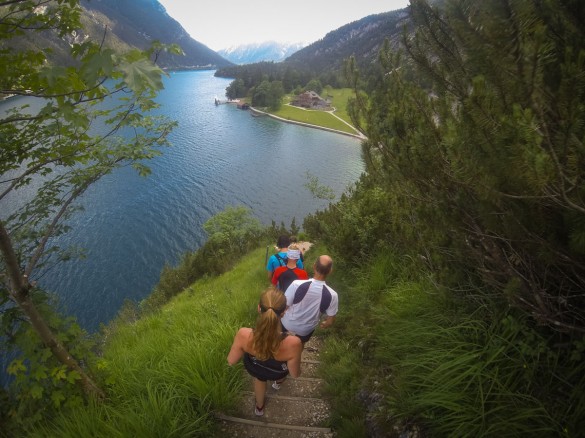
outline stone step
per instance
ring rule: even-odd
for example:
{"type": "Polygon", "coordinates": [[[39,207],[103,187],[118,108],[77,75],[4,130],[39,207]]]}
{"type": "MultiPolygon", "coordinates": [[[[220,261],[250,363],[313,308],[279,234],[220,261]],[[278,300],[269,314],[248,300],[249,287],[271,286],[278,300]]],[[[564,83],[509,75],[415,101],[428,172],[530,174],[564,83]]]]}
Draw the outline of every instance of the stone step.
{"type": "Polygon", "coordinates": [[[279,394],[267,394],[265,401],[264,415],[261,417],[256,416],[254,412],[255,402],[254,392],[245,392],[242,396],[242,400],[237,411],[234,416],[245,419],[292,426],[313,427],[326,427],[325,423],[328,418],[330,409],[329,405],[325,400],[313,397],[298,397],[279,394]]]}
{"type": "Polygon", "coordinates": [[[325,380],[318,378],[319,352],[322,346],[322,341],[314,336],[305,346],[302,356],[301,371],[301,377],[295,379],[289,376],[281,385],[280,389],[276,390],[271,387],[272,382],[268,381],[265,403],[264,415],[259,417],[254,414],[255,400],[253,389],[253,378],[244,370],[245,387],[249,390],[242,393],[242,397],[237,409],[229,415],[222,413],[217,414],[218,421],[216,437],[269,438],[333,438],[333,434],[326,424],[330,415],[330,407],[328,401],[320,398],[325,380]]]}
{"type": "Polygon", "coordinates": [[[301,373],[302,377],[312,377],[316,378],[319,377],[318,373],[318,369],[320,364],[318,361],[310,360],[307,361],[303,360],[301,362],[301,373]]]}
{"type": "Polygon", "coordinates": [[[217,417],[219,421],[217,437],[220,438],[226,437],[261,438],[332,438],[333,434],[329,428],[286,425],[258,420],[252,420],[218,414],[217,417]]]}
{"type": "Polygon", "coordinates": [[[306,344],[301,356],[301,360],[315,361],[319,361],[320,347],[314,344],[317,344],[315,343],[311,344],[312,339],[306,344]]]}
{"type": "MultiPolygon", "coordinates": [[[[304,377],[302,376],[296,379],[289,376],[285,380],[278,391],[271,387],[272,381],[267,381],[267,395],[275,395],[277,394],[285,396],[306,397],[320,397],[324,383],[323,379],[311,377],[304,377]]],[[[252,392],[254,388],[253,383],[253,378],[248,375],[248,384],[245,386],[252,392]]]]}

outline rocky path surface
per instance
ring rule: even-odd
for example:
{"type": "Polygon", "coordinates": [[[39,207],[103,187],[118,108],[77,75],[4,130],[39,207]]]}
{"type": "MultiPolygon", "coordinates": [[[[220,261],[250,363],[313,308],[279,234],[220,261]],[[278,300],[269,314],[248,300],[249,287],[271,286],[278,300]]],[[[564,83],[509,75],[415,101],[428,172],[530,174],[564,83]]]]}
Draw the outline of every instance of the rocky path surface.
{"type": "Polygon", "coordinates": [[[322,398],[322,388],[324,381],[317,377],[317,370],[320,364],[319,355],[322,343],[318,337],[314,337],[306,344],[302,355],[301,372],[301,377],[295,379],[288,377],[279,390],[272,389],[269,382],[266,397],[264,416],[259,417],[254,414],[254,398],[252,378],[246,373],[247,389],[242,395],[242,400],[237,411],[231,415],[217,414],[220,424],[217,437],[248,437],[263,438],[267,437],[290,438],[330,438],[334,436],[327,424],[330,413],[330,408],[328,402],[322,398]]]}

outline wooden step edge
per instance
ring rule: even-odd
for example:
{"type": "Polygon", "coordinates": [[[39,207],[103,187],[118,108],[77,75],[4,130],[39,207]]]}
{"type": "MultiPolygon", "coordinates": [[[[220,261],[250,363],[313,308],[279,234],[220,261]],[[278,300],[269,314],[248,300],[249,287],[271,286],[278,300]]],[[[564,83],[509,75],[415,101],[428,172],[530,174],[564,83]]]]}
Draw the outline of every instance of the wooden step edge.
{"type": "Polygon", "coordinates": [[[266,422],[255,420],[251,420],[242,418],[229,416],[221,413],[215,413],[216,418],[223,420],[237,423],[269,428],[274,428],[278,429],[299,431],[308,432],[314,432],[331,433],[331,429],[326,427],[306,426],[290,425],[278,423],[274,423],[266,422]]]}
{"type": "MultiPolygon", "coordinates": [[[[277,393],[268,393],[268,391],[265,395],[266,398],[271,398],[283,400],[300,401],[312,401],[310,402],[326,401],[322,398],[310,397],[304,397],[284,395],[281,395],[277,393]]],[[[249,395],[254,395],[254,391],[244,391],[244,394],[249,395]]]]}
{"type": "Polygon", "coordinates": [[[301,359],[301,363],[314,364],[320,364],[321,362],[322,361],[314,360],[309,360],[301,359]]]}

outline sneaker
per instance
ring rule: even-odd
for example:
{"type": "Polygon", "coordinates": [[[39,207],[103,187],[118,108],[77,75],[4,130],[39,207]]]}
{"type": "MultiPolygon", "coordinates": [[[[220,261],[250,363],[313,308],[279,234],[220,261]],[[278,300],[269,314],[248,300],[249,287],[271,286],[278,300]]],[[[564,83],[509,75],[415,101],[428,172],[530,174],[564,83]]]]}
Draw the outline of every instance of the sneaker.
{"type": "Polygon", "coordinates": [[[272,388],[276,389],[274,390],[279,390],[281,388],[281,384],[276,381],[275,380],[272,384],[272,388]]]}
{"type": "Polygon", "coordinates": [[[258,416],[263,416],[264,414],[264,406],[261,408],[255,406],[255,415],[258,416]]]}

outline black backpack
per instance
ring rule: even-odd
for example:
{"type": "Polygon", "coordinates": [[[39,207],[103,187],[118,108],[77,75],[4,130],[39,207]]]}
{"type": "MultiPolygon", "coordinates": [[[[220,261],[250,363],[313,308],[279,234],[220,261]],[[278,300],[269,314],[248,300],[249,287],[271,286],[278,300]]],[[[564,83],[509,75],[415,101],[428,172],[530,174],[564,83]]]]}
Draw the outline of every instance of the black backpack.
{"type": "MultiPolygon", "coordinates": [[[[331,303],[332,295],[328,288],[323,284],[321,299],[320,308],[320,313],[325,313],[325,312],[331,303]]],[[[295,295],[293,300],[293,304],[297,304],[303,300],[307,293],[312,281],[308,281],[298,286],[297,290],[295,291],[295,295]]]]}

